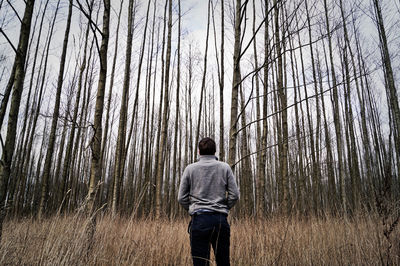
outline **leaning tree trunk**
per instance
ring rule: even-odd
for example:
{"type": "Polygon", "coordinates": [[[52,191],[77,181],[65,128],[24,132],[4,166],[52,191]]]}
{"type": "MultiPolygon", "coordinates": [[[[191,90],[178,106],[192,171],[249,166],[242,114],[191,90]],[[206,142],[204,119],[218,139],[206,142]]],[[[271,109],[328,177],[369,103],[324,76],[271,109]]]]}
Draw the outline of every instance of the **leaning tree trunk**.
{"type": "Polygon", "coordinates": [[[7,189],[7,185],[10,175],[15,145],[16,133],[18,118],[25,74],[25,63],[29,39],[34,4],[34,0],[27,0],[24,15],[21,26],[18,47],[16,52],[15,61],[16,68],[14,77],[12,95],[8,121],[7,130],[7,135],[3,147],[3,153],[0,165],[0,241],[2,234],[2,228],[5,212],[5,204],[7,189]]]}
{"type": "MultiPolygon", "coordinates": [[[[41,80],[40,79],[40,70],[39,74],[32,71],[30,78],[26,107],[24,113],[24,118],[22,131],[22,135],[20,138],[20,145],[18,157],[17,169],[14,170],[18,179],[15,191],[16,191],[14,198],[14,214],[18,215],[21,206],[21,197],[23,199],[25,189],[25,185],[27,177],[26,173],[29,162],[31,161],[30,158],[31,153],[27,151],[27,146],[29,138],[29,132],[31,132],[30,122],[32,121],[33,114],[28,111],[32,110],[34,105],[34,100],[31,107],[30,102],[34,97],[31,93],[32,91],[35,74],[38,74],[37,81],[41,80]],[[30,118],[28,123],[28,117],[30,118]],[[20,192],[18,195],[18,190],[20,192]]],[[[41,18],[40,22],[39,31],[37,39],[38,40],[35,49],[33,60],[32,70],[36,69],[36,65],[38,57],[40,40],[42,35],[43,24],[49,0],[47,0],[44,7],[41,18]]],[[[15,63],[13,67],[13,72],[15,72],[15,63]]],[[[2,123],[0,121],[0,129],[2,123]]],[[[36,88],[35,93],[38,92],[36,88]]],[[[43,61],[41,59],[41,64],[43,61]]]]}
{"type": "Polygon", "coordinates": [[[68,179],[70,171],[71,164],[71,160],[73,148],[73,140],[74,142],[76,128],[79,109],[82,87],[83,75],[86,68],[87,53],[89,30],[89,24],[86,29],[85,38],[83,56],[79,69],[79,73],[77,89],[76,96],[75,104],[73,113],[71,130],[68,141],[66,149],[65,159],[63,167],[61,179],[60,194],[60,199],[59,203],[61,204],[60,210],[63,212],[66,200],[64,198],[68,192],[69,187],[68,186],[68,179]]]}
{"type": "Polygon", "coordinates": [[[394,138],[396,150],[397,158],[397,167],[399,172],[400,162],[400,111],[398,98],[397,91],[395,84],[393,72],[391,59],[390,57],[384,22],[382,17],[380,0],[373,0],[374,7],[376,19],[377,28],[378,28],[381,50],[381,54],[384,67],[384,71],[386,83],[387,96],[389,104],[389,108],[393,119],[392,123],[394,127],[394,138]]]}

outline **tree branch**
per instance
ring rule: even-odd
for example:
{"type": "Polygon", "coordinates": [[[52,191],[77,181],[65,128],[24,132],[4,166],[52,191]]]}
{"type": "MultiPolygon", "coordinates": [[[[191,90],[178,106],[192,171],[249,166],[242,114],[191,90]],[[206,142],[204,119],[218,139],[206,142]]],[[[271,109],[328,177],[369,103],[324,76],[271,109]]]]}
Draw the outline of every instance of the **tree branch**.
{"type": "Polygon", "coordinates": [[[0,30],[0,31],[6,39],[7,41],[10,45],[16,54],[18,53],[17,50],[11,41],[5,33],[1,27],[0,30]]]}
{"type": "Polygon", "coordinates": [[[22,20],[19,15],[15,8],[13,6],[10,2],[9,0],[6,0],[7,2],[15,13],[17,17],[21,23],[22,25],[22,20]]]}
{"type": "Polygon", "coordinates": [[[73,6],[79,9],[89,21],[90,25],[93,26],[94,26],[95,30],[96,30],[102,35],[103,35],[102,31],[98,28],[97,24],[92,20],[91,15],[92,11],[90,10],[89,9],[90,13],[89,14],[85,11],[83,7],[79,1],[80,0],[76,0],[76,1],[78,4],[78,6],[74,5],[73,6]]]}
{"type": "MultiPolygon", "coordinates": [[[[332,90],[332,89],[336,88],[340,85],[344,84],[346,82],[343,82],[339,83],[335,86],[333,86],[319,93],[312,95],[309,96],[288,106],[271,114],[270,114],[265,117],[258,119],[254,120],[250,122],[246,125],[241,128],[234,133],[235,135],[247,127],[255,123],[269,118],[286,110],[292,107],[309,99],[322,95],[327,92],[332,90]]],[[[367,72],[366,74],[362,74],[356,77],[353,77],[352,81],[360,77],[362,77],[368,75],[367,72]]]]}

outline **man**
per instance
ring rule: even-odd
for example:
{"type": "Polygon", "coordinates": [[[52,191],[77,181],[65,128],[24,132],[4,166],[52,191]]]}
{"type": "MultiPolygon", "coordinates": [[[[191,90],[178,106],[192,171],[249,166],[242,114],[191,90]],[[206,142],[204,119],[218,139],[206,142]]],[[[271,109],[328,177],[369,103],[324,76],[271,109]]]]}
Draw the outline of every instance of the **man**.
{"type": "Polygon", "coordinates": [[[230,227],[227,220],[228,211],[232,208],[239,198],[239,192],[236,183],[235,178],[229,165],[219,161],[215,155],[216,149],[216,143],[210,138],[203,138],[198,145],[200,157],[198,162],[188,165],[184,171],[181,181],[178,197],[179,203],[188,211],[192,218],[189,227],[191,250],[192,257],[194,265],[209,265],[210,247],[210,243],[212,245],[216,259],[217,265],[230,265],[229,255],[230,237],[230,227]]]}

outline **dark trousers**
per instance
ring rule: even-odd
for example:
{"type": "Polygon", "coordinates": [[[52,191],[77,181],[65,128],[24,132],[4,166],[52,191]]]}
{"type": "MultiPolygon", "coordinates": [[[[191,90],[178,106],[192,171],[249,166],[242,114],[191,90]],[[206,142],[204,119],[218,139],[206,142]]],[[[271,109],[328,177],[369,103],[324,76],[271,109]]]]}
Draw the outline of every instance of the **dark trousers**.
{"type": "Polygon", "coordinates": [[[210,244],[213,248],[217,266],[226,265],[230,265],[229,253],[230,241],[230,227],[227,220],[227,216],[225,214],[215,213],[203,213],[192,216],[191,224],[189,228],[191,249],[192,257],[194,266],[201,265],[209,265],[210,249],[210,244]]]}

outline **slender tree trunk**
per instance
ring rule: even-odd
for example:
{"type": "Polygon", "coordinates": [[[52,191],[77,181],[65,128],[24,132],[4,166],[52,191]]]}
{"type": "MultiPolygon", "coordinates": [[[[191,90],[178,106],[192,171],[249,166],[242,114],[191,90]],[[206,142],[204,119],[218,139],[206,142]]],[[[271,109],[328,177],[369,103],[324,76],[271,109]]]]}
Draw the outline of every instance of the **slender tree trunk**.
{"type": "Polygon", "coordinates": [[[343,152],[342,133],[339,114],[339,104],[338,87],[335,70],[333,56],[332,41],[331,34],[331,30],[329,25],[328,10],[327,2],[328,1],[324,0],[324,4],[325,18],[328,39],[329,57],[331,66],[332,90],[331,89],[333,115],[335,128],[336,142],[338,157],[338,176],[340,188],[340,199],[342,211],[345,216],[347,213],[347,207],[345,189],[345,183],[343,169],[343,152]]]}
{"type": "MultiPolygon", "coordinates": [[[[334,161],[331,140],[330,141],[331,135],[328,124],[325,104],[324,97],[321,97],[322,111],[323,115],[324,127],[325,141],[327,152],[327,158],[326,160],[327,164],[328,186],[327,203],[329,210],[331,214],[336,214],[337,204],[336,184],[335,180],[334,169],[334,161]]],[[[319,57],[317,63],[320,92],[322,96],[323,91],[322,76],[322,72],[319,57]]],[[[328,65],[325,50],[325,45],[324,49],[326,64],[327,67],[328,65]]],[[[328,81],[329,83],[329,76],[328,81]]]]}
{"type": "Polygon", "coordinates": [[[107,110],[106,114],[105,127],[102,140],[101,159],[101,163],[103,166],[104,162],[104,156],[107,140],[108,138],[110,111],[112,99],[114,83],[116,64],[118,53],[119,33],[121,16],[123,5],[124,0],[120,0],[120,7],[118,15],[116,30],[115,44],[114,51],[114,55],[112,64],[110,81],[106,108],[107,110]]]}
{"type": "MultiPolygon", "coordinates": [[[[313,44],[311,29],[311,22],[307,0],[305,2],[307,16],[308,34],[309,40],[312,71],[314,90],[316,101],[316,115],[317,123],[316,128],[314,131],[311,115],[309,112],[308,100],[306,100],[307,109],[308,115],[309,130],[310,138],[310,142],[312,161],[312,190],[313,208],[314,214],[318,214],[319,208],[319,201],[318,197],[320,184],[320,174],[319,165],[318,152],[320,116],[320,111],[318,97],[318,84],[316,76],[315,64],[314,57],[313,44]]],[[[308,99],[307,90],[305,86],[305,97],[308,99]]],[[[306,81],[304,76],[304,85],[306,81]]]]}
{"type": "Polygon", "coordinates": [[[280,105],[279,106],[282,111],[280,117],[281,129],[282,133],[281,140],[281,148],[279,152],[280,176],[282,184],[282,214],[289,214],[289,206],[288,183],[288,158],[287,160],[288,152],[288,136],[287,113],[287,100],[286,89],[283,83],[283,61],[281,47],[281,43],[279,23],[279,10],[280,8],[277,4],[277,0],[274,1],[275,8],[275,41],[276,53],[278,62],[277,67],[277,88],[280,105]]]}
{"type": "MultiPolygon", "coordinates": [[[[16,191],[14,199],[14,214],[17,215],[20,209],[24,194],[23,191],[25,191],[26,176],[28,166],[30,161],[30,152],[31,151],[27,152],[27,146],[29,138],[30,127],[29,126],[33,116],[29,111],[29,110],[33,109],[33,103],[30,105],[31,98],[33,98],[31,93],[33,86],[34,77],[36,72],[35,72],[39,49],[40,40],[42,34],[43,24],[49,0],[47,0],[44,7],[42,14],[40,23],[38,36],[34,56],[28,92],[27,101],[24,114],[24,118],[23,127],[21,131],[22,135],[20,138],[20,144],[19,153],[18,165],[16,171],[16,178],[18,178],[18,183],[16,187],[16,191]],[[28,117],[30,118],[28,123],[28,117]]],[[[15,63],[13,67],[14,74],[11,75],[14,79],[15,69],[15,63]]],[[[40,80],[40,70],[36,81],[40,80]]],[[[5,94],[9,93],[7,88],[5,94]]],[[[40,66],[43,61],[41,59],[40,66]]],[[[4,95],[4,100],[6,97],[4,95]]]]}
{"type": "MultiPolygon", "coordinates": [[[[372,159],[370,134],[368,129],[367,120],[367,116],[368,108],[366,95],[367,85],[363,78],[359,77],[361,93],[357,87],[357,92],[360,105],[361,124],[362,132],[362,140],[364,152],[364,160],[366,167],[366,179],[368,184],[368,188],[366,194],[371,195],[375,189],[372,181],[374,177],[372,168],[373,164],[372,159]]],[[[362,53],[360,47],[360,42],[358,38],[356,32],[355,37],[356,36],[357,61],[359,68],[359,75],[363,76],[363,72],[362,53]]],[[[355,33],[356,31],[355,22],[353,19],[353,25],[355,33]]],[[[353,58],[353,68],[357,67],[356,66],[353,58]]],[[[370,203],[373,207],[373,202],[371,198],[370,203]]]]}
{"type": "Polygon", "coordinates": [[[112,214],[114,218],[117,213],[119,206],[120,200],[120,187],[122,180],[122,174],[124,166],[124,156],[126,136],[127,111],[129,90],[130,78],[131,58],[132,50],[133,28],[133,16],[134,18],[133,12],[134,0],[129,0],[128,13],[128,30],[126,47],[125,62],[125,68],[123,85],[121,102],[117,143],[115,155],[114,185],[113,187],[112,210],[112,214]]]}
{"type": "MultiPolygon", "coordinates": [[[[160,149],[161,129],[162,123],[162,116],[161,111],[163,107],[164,93],[164,88],[162,87],[160,95],[159,104],[158,121],[157,125],[156,148],[154,164],[154,174],[158,173],[158,172],[157,168],[159,163],[158,161],[159,157],[160,149]]],[[[167,19],[167,14],[168,0],[166,0],[164,8],[163,25],[162,51],[161,56],[161,63],[162,61],[161,70],[161,86],[164,86],[165,72],[165,61],[164,57],[165,51],[165,38],[167,19]]],[[[152,192],[153,196],[151,200],[152,202],[152,206],[155,207],[157,188],[157,175],[153,180],[152,192]]]]}
{"type": "Polygon", "coordinates": [[[234,45],[233,62],[233,75],[232,84],[231,107],[230,127],[229,136],[229,148],[228,163],[234,171],[234,164],[236,160],[237,127],[238,105],[238,94],[240,82],[240,64],[241,42],[241,5],[242,7],[241,0],[236,0],[235,17],[234,45]]]}
{"type": "MultiPolygon", "coordinates": [[[[255,0],[253,0],[253,14],[252,33],[254,37],[253,44],[253,48],[254,54],[253,52],[254,62],[254,69],[259,69],[258,62],[257,50],[256,29],[255,30],[256,22],[256,13],[255,0]]],[[[260,109],[260,87],[258,73],[257,71],[254,77],[255,81],[256,93],[256,120],[260,121],[261,116],[260,109]]],[[[259,189],[259,183],[260,178],[264,178],[259,176],[262,157],[262,151],[258,151],[256,159],[256,171],[257,175],[256,184],[257,184],[256,189],[256,196],[259,189]]],[[[262,136],[260,122],[257,122],[256,127],[256,135],[259,142],[257,145],[262,148],[262,136]]],[[[255,211],[257,216],[261,210],[259,200],[261,204],[262,199],[260,197],[256,197],[256,206],[255,211]]],[[[267,23],[264,23],[265,27],[267,28],[267,23]]],[[[254,84],[251,85],[254,86],[254,84]]]]}
{"type": "MultiPolygon", "coordinates": [[[[154,137],[153,129],[154,127],[153,123],[154,119],[154,115],[155,91],[153,91],[152,109],[151,114],[151,119],[150,116],[150,99],[151,91],[150,93],[151,87],[151,74],[148,75],[147,96],[148,107],[147,112],[146,135],[147,135],[146,142],[145,165],[144,175],[145,177],[145,187],[143,188],[146,192],[145,191],[142,207],[143,205],[143,209],[149,209],[149,198],[152,186],[150,186],[151,180],[151,153],[152,155],[151,148],[151,144],[154,137]]],[[[151,42],[150,57],[148,60],[150,61],[149,68],[149,73],[153,72],[152,71],[153,52],[154,46],[154,40],[156,20],[156,5],[154,4],[152,29],[151,42]]],[[[156,52],[156,56],[155,69],[157,69],[158,53],[159,49],[157,48],[156,52]]],[[[156,75],[154,74],[153,90],[155,89],[155,85],[156,75]]],[[[157,33],[157,42],[156,44],[158,47],[159,37],[157,33]]]]}
{"type": "Polygon", "coordinates": [[[167,141],[167,137],[168,123],[167,117],[169,109],[169,76],[170,68],[171,46],[172,24],[172,0],[168,0],[168,29],[167,46],[165,68],[164,99],[162,123],[160,128],[161,132],[160,141],[157,157],[156,185],[156,193],[155,214],[158,219],[161,215],[161,196],[163,175],[164,165],[164,161],[163,152],[167,141]]]}
{"type": "MultiPolygon", "coordinates": [[[[180,115],[180,81],[181,83],[180,76],[181,72],[180,69],[181,61],[180,63],[181,57],[181,2],[182,1],[178,0],[178,48],[177,54],[178,52],[177,73],[177,77],[176,100],[175,124],[174,142],[173,147],[173,160],[172,173],[173,177],[172,184],[172,200],[173,206],[171,214],[175,215],[176,201],[176,176],[180,174],[177,170],[177,163],[178,165],[177,158],[178,130],[180,127],[178,123],[180,118],[179,113],[180,115]]],[[[179,151],[181,148],[179,145],[179,151]]]]}
{"type": "Polygon", "coordinates": [[[59,150],[57,162],[55,167],[55,171],[53,183],[54,189],[54,194],[53,192],[54,197],[52,202],[54,209],[62,206],[58,205],[61,204],[63,197],[63,191],[65,187],[65,183],[62,177],[62,175],[60,179],[60,174],[63,163],[64,153],[65,142],[67,133],[67,117],[70,111],[71,105],[71,92],[69,96],[68,94],[67,110],[66,111],[62,129],[61,138],[59,145],[59,150]]]}
{"type": "Polygon", "coordinates": [[[384,71],[386,83],[386,92],[389,104],[389,108],[392,115],[393,133],[396,151],[397,157],[397,169],[399,172],[400,166],[400,112],[398,96],[393,73],[392,64],[390,56],[384,23],[382,16],[381,5],[380,1],[376,0],[373,0],[374,9],[376,18],[376,22],[378,30],[380,43],[382,60],[384,67],[384,71]]]}
{"type": "Polygon", "coordinates": [[[71,163],[72,152],[75,135],[76,127],[81,95],[82,87],[83,75],[86,67],[88,39],[89,31],[89,24],[86,30],[85,36],[83,57],[80,66],[77,89],[73,114],[72,121],[71,129],[66,149],[65,159],[62,172],[60,190],[60,196],[59,202],[63,205],[60,207],[62,212],[65,205],[62,200],[70,188],[68,185],[68,180],[70,171],[71,163]]]}
{"type": "MultiPolygon", "coordinates": [[[[241,175],[241,179],[243,179],[243,183],[244,187],[240,187],[243,195],[243,203],[244,201],[243,208],[244,206],[243,213],[246,217],[253,214],[254,207],[253,196],[253,188],[252,183],[253,178],[252,174],[251,161],[249,156],[243,160],[242,169],[243,167],[243,175],[241,175]]],[[[241,146],[243,155],[250,154],[250,151],[248,141],[249,137],[246,128],[242,132],[242,137],[241,146]]],[[[245,108],[245,102],[244,97],[243,86],[240,86],[241,109],[245,108]]],[[[247,124],[246,113],[244,109],[241,118],[242,127],[247,124]]]]}
{"type": "MultiPolygon", "coordinates": [[[[350,141],[350,156],[349,160],[352,166],[350,170],[352,183],[352,195],[354,211],[360,210],[360,201],[361,181],[358,158],[357,153],[356,138],[354,130],[353,119],[353,115],[351,99],[351,95],[350,72],[349,68],[348,51],[352,57],[352,54],[347,29],[346,21],[344,11],[342,0],[340,0],[340,6],[343,26],[345,42],[345,46],[343,51],[344,55],[343,56],[345,75],[345,100],[347,100],[347,106],[346,113],[348,125],[350,141]]],[[[358,87],[358,84],[355,85],[358,87]]]]}
{"type": "Polygon", "coordinates": [[[86,71],[83,83],[83,94],[82,105],[80,109],[80,118],[78,123],[77,134],[73,148],[71,165],[77,167],[71,167],[70,172],[70,182],[69,186],[71,189],[71,195],[69,198],[69,205],[68,210],[71,211],[76,205],[76,199],[79,193],[77,188],[78,180],[80,176],[77,172],[81,171],[82,155],[86,139],[86,134],[87,130],[84,126],[84,121],[87,122],[89,100],[90,100],[90,90],[92,82],[92,73],[94,65],[93,62],[94,56],[93,58],[94,36],[90,46],[89,52],[89,56],[85,65],[87,64],[86,71]]]}
{"type": "MultiPolygon", "coordinates": [[[[257,177],[257,212],[260,216],[264,214],[266,209],[266,203],[267,201],[265,196],[266,186],[266,177],[267,173],[265,168],[266,164],[268,128],[268,120],[264,118],[262,126],[261,141],[260,139],[261,145],[260,158],[257,177]]],[[[262,107],[263,117],[267,117],[268,113],[268,92],[269,80],[268,82],[269,66],[268,62],[269,54],[269,44],[268,13],[269,1],[267,0],[264,7],[265,16],[264,33],[264,56],[263,79],[264,79],[263,86],[263,105],[262,107]]],[[[256,53],[255,56],[256,59],[256,53]]]]}
{"type": "Polygon", "coordinates": [[[224,89],[224,56],[224,41],[225,37],[224,30],[224,0],[221,0],[221,49],[220,47],[221,53],[221,61],[219,85],[220,85],[219,95],[220,103],[220,135],[219,152],[219,156],[221,161],[224,161],[225,158],[224,143],[224,97],[223,93],[224,89]]]}
{"type": "Polygon", "coordinates": [[[61,57],[60,62],[60,67],[57,84],[55,104],[54,107],[50,134],[49,138],[49,142],[46,154],[44,169],[42,179],[42,187],[40,203],[39,208],[38,218],[42,219],[44,215],[45,209],[47,203],[48,191],[49,190],[48,186],[50,177],[51,167],[53,156],[56,137],[57,124],[58,120],[60,106],[62,86],[63,85],[65,62],[67,50],[70,28],[72,13],[72,7],[73,1],[71,0],[69,2],[69,8],[65,33],[64,37],[63,48],[61,57]]]}
{"type": "MultiPolygon", "coordinates": [[[[206,37],[206,41],[204,58],[203,73],[201,87],[200,97],[199,112],[198,117],[195,144],[197,148],[197,146],[199,141],[200,131],[202,108],[204,93],[206,85],[207,62],[208,46],[209,33],[210,19],[210,10],[211,0],[209,0],[208,5],[207,29],[206,37]]],[[[197,149],[195,149],[193,157],[194,157],[196,161],[197,156],[197,149]]]]}
{"type": "MultiPolygon", "coordinates": [[[[297,204],[297,211],[302,212],[305,207],[303,203],[303,197],[305,197],[304,188],[302,181],[306,178],[304,173],[303,154],[303,150],[301,138],[302,133],[300,127],[299,112],[299,108],[297,103],[294,107],[295,111],[295,127],[297,146],[298,157],[296,163],[298,170],[296,174],[296,184],[295,186],[297,190],[297,196],[296,200],[297,204]]],[[[293,85],[294,91],[294,102],[298,102],[298,99],[301,99],[301,95],[297,95],[300,90],[298,81],[299,81],[298,67],[296,58],[294,54],[293,45],[293,39],[291,38],[289,39],[290,51],[290,58],[291,64],[293,85]]]]}
{"type": "Polygon", "coordinates": [[[91,159],[91,167],[86,210],[88,214],[93,213],[98,182],[101,180],[101,149],[102,127],[102,120],[104,105],[104,96],[107,74],[107,56],[109,37],[110,9],[110,0],[104,0],[103,26],[102,33],[102,40],[99,52],[100,58],[100,69],[95,108],[93,128],[94,134],[91,143],[92,156],[91,159]]]}
{"type": "Polygon", "coordinates": [[[3,122],[6,112],[9,99],[9,98],[11,94],[15,78],[16,69],[17,65],[15,64],[17,63],[15,60],[14,62],[9,79],[8,84],[7,82],[6,88],[3,94],[4,94],[1,104],[0,109],[0,128],[2,128],[3,124],[3,122]]]}

